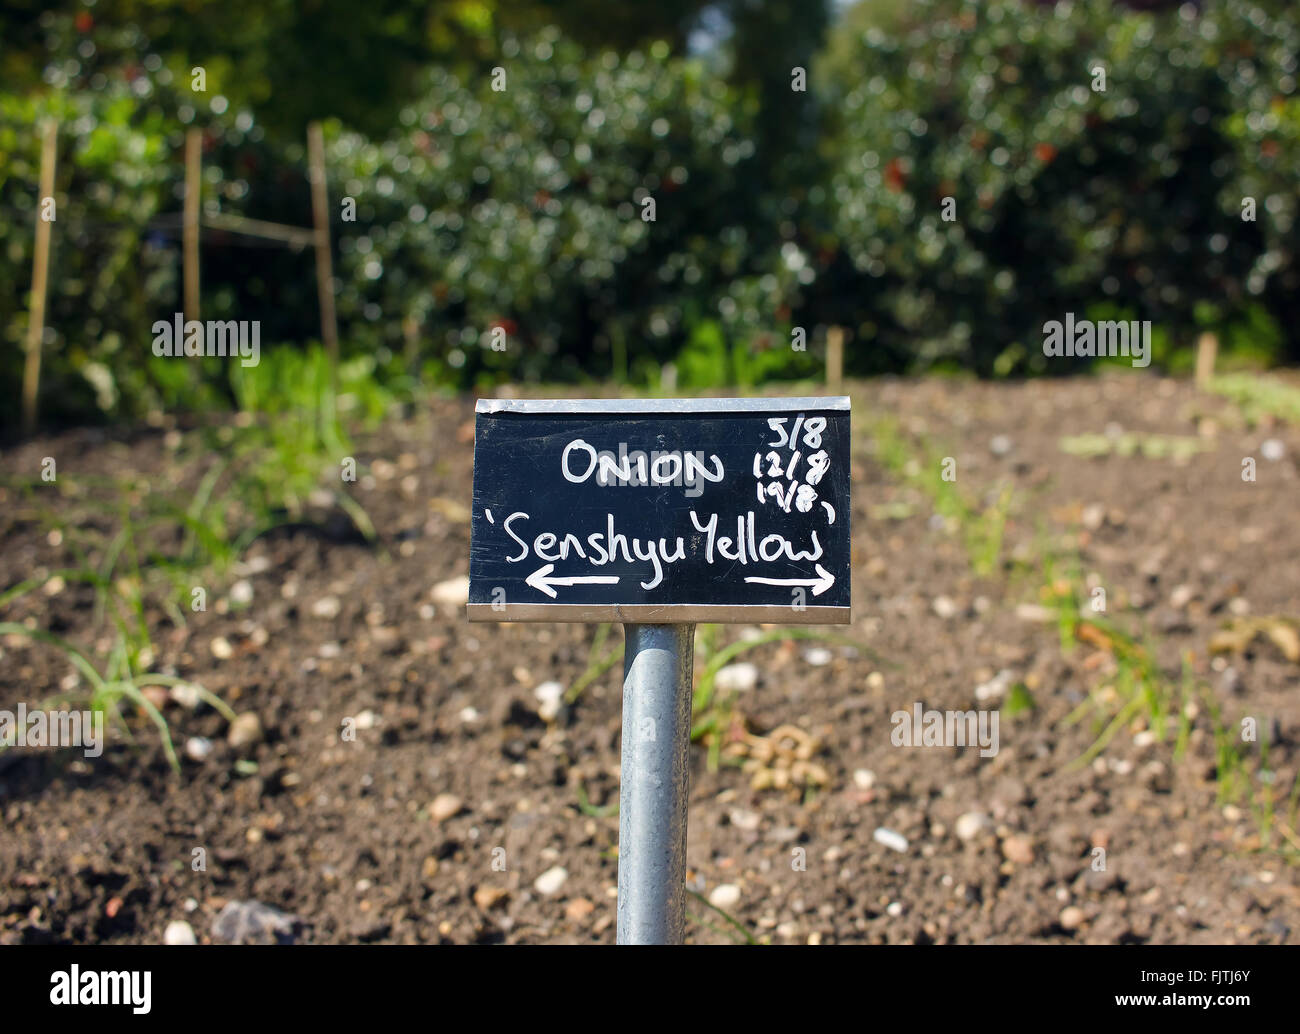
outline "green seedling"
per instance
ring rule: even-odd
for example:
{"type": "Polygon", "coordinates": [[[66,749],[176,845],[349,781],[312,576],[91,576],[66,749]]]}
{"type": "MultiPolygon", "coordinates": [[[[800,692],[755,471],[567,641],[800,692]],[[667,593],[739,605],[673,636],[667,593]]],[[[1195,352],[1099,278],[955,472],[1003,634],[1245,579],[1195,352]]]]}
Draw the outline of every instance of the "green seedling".
{"type": "Polygon", "coordinates": [[[1210,390],[1231,400],[1241,411],[1248,424],[1253,427],[1271,418],[1286,421],[1293,424],[1300,424],[1300,389],[1277,379],[1246,373],[1238,373],[1214,377],[1210,385],[1210,390]]]}
{"type": "MultiPolygon", "coordinates": [[[[119,638],[102,674],[82,651],[67,641],[50,633],[10,622],[1,622],[0,635],[16,635],[53,646],[62,652],[90,686],[88,701],[91,712],[103,714],[110,722],[115,721],[130,743],[134,741],[130,729],[120,711],[119,704],[123,699],[137,706],[157,728],[167,759],[173,770],[179,773],[180,767],[166,718],[141,690],[148,686],[185,686],[230,721],[235,719],[234,711],[213,693],[191,682],[159,673],[133,674],[125,645],[119,638]]],[[[73,702],[73,698],[65,695],[46,702],[42,707],[73,702]]]]}
{"type": "Polygon", "coordinates": [[[1060,449],[1067,454],[1085,458],[1097,458],[1112,455],[1122,458],[1129,458],[1140,455],[1146,458],[1159,460],[1168,459],[1178,463],[1185,463],[1198,454],[1212,449],[1213,445],[1199,437],[1127,433],[1113,436],[1094,433],[1061,437],[1059,444],[1060,449]]]}

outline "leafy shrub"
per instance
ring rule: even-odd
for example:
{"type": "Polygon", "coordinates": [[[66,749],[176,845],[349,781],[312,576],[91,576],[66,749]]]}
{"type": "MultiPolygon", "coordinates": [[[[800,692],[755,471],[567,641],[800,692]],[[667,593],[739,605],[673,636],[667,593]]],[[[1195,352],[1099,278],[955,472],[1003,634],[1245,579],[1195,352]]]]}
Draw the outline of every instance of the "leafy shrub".
{"type": "Polygon", "coordinates": [[[622,56],[609,52],[587,56],[552,30],[526,42],[505,42],[505,89],[493,91],[491,76],[469,84],[440,69],[431,72],[426,101],[402,111],[403,131],[380,143],[344,131],[333,136],[328,159],[338,190],[357,201],[356,223],[340,222],[341,315],[352,322],[357,339],[396,350],[416,336],[415,353],[431,360],[441,374],[466,383],[499,375],[526,378],[620,375],[630,367],[645,372],[674,356],[689,334],[689,319],[723,319],[744,310],[749,319],[728,321],[728,332],[741,336],[773,326],[780,295],[775,277],[761,307],[722,301],[735,283],[775,265],[771,239],[755,238],[746,176],[753,154],[748,107],[695,62],[668,59],[666,46],[622,56]],[[493,327],[507,331],[504,352],[490,348],[493,327]],[[655,204],[655,222],[642,220],[646,199],[655,204]]]}
{"type": "Polygon", "coordinates": [[[1269,253],[1259,226],[1241,221],[1239,204],[1258,162],[1233,120],[1268,135],[1294,97],[1295,24],[1234,0],[1197,15],[1188,5],[1168,14],[1139,13],[1106,3],[1036,5],[1000,0],[947,13],[951,5],[923,0],[911,9],[918,27],[899,38],[870,30],[859,36],[853,66],[868,72],[856,81],[830,85],[843,109],[843,133],[832,178],[835,234],[870,287],[859,321],[878,347],[908,351],[920,365],[951,360],[982,373],[1044,370],[1041,324],[1071,310],[1082,316],[1101,307],[1152,322],[1184,346],[1198,326],[1238,319],[1266,285],[1249,275],[1261,260],[1273,274],[1293,261],[1280,246],[1269,253]],[[955,220],[943,220],[945,198],[955,201],[955,220]]]}

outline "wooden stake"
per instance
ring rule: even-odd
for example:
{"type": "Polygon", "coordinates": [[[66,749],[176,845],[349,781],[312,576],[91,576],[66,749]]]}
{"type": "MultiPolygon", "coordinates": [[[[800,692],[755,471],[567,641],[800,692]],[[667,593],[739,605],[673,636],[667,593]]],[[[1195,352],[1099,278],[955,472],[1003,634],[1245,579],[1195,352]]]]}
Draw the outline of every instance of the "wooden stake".
{"type": "Polygon", "coordinates": [[[404,318],[402,327],[404,340],[404,367],[408,374],[419,377],[416,367],[419,355],[419,340],[420,322],[413,313],[408,313],[404,318]]]}
{"type": "Polygon", "coordinates": [[[826,369],[828,390],[837,394],[841,389],[843,374],[843,354],[844,334],[843,327],[833,326],[828,329],[827,342],[827,356],[826,369]]]}
{"type": "Polygon", "coordinates": [[[318,289],[322,339],[333,370],[337,371],[338,357],[338,342],[332,279],[332,259],[330,249],[329,220],[322,130],[319,122],[311,122],[308,127],[309,177],[311,185],[318,289]]]}
{"type": "Polygon", "coordinates": [[[1206,332],[1200,335],[1197,346],[1195,370],[1195,384],[1198,390],[1207,391],[1214,377],[1214,370],[1216,361],[1218,344],[1216,335],[1211,332],[1206,332]]]}
{"type": "Polygon", "coordinates": [[[200,297],[199,250],[202,134],[199,128],[189,128],[186,135],[184,215],[183,222],[184,280],[184,312],[187,320],[199,320],[200,297]]]}
{"type": "Polygon", "coordinates": [[[22,428],[28,435],[35,429],[41,360],[41,349],[44,329],[51,233],[51,222],[43,218],[45,199],[53,197],[56,159],[57,122],[52,119],[45,123],[42,147],[40,180],[33,261],[33,274],[23,387],[22,410],[22,428]]]}

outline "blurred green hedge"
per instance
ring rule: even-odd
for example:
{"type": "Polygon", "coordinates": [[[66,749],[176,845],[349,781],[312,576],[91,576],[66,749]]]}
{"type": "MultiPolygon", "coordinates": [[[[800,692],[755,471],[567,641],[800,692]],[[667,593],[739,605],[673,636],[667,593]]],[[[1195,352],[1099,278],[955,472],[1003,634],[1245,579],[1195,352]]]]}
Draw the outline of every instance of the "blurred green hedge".
{"type": "Polygon", "coordinates": [[[340,311],[356,344],[404,352],[412,334],[441,379],[466,384],[486,375],[536,379],[611,375],[643,382],[677,354],[697,322],[716,318],[744,341],[777,331],[779,300],[795,280],[771,251],[774,232],[754,232],[752,108],[697,63],[669,58],[663,46],[621,57],[610,51],[590,56],[549,30],[526,42],[506,41],[499,92],[489,76],[468,84],[441,70],[431,72],[425,98],[401,112],[402,129],[382,142],[344,131],[330,142],[328,160],[335,192],[356,200],[356,222],[339,222],[340,311]],[[492,349],[492,330],[504,330],[503,350],[492,349]]]}
{"type": "Polygon", "coordinates": [[[1300,358],[1291,318],[1296,296],[1296,61],[1300,40],[1295,16],[1273,17],[1252,3],[1230,0],[1198,14],[1189,5],[1157,16],[1099,2],[1042,6],[997,0],[945,16],[949,3],[916,0],[908,12],[918,27],[899,38],[868,30],[848,50],[849,65],[864,74],[831,83],[841,121],[831,176],[833,234],[870,284],[857,323],[860,343],[909,357],[915,367],[941,363],[985,373],[1043,372],[1042,324],[1071,310],[1081,317],[1149,319],[1166,347],[1188,346],[1198,328],[1226,332],[1245,324],[1274,339],[1287,327],[1292,359],[1300,358]],[[1257,202],[1256,222],[1242,221],[1245,197],[1257,202]]]}

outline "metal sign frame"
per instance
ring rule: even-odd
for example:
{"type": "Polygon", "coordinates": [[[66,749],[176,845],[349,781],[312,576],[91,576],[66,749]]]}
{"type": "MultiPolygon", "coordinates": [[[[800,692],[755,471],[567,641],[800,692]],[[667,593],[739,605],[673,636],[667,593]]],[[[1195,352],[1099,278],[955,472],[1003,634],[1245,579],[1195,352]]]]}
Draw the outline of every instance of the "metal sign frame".
{"type": "MultiPolygon", "coordinates": [[[[728,605],[678,603],[602,604],[514,601],[499,603],[471,602],[466,606],[470,621],[481,622],[571,621],[576,622],[632,622],[644,624],[701,623],[849,624],[852,606],[826,606],[815,603],[815,596],[797,610],[788,603],[728,605]]],[[[629,399],[477,400],[476,414],[522,414],[558,417],[569,415],[650,416],[737,415],[810,411],[850,413],[851,407],[848,396],[769,398],[629,399]]],[[[851,532],[851,515],[847,511],[838,517],[851,532]]],[[[809,572],[808,584],[818,581],[813,570],[809,572]]]]}

